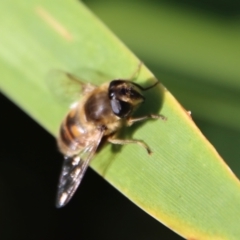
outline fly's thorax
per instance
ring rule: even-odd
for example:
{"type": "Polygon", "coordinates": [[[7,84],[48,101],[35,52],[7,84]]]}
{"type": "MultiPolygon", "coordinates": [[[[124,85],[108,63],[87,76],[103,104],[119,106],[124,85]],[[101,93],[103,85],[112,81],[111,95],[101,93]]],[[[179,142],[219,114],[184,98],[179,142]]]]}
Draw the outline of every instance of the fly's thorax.
{"type": "Polygon", "coordinates": [[[107,127],[110,124],[115,122],[119,120],[119,117],[117,116],[113,113],[108,94],[108,85],[110,84],[103,84],[103,85],[96,89],[87,97],[85,102],[84,104],[84,108],[86,119],[88,122],[92,122],[93,123],[97,126],[101,126],[102,125],[107,127]]]}

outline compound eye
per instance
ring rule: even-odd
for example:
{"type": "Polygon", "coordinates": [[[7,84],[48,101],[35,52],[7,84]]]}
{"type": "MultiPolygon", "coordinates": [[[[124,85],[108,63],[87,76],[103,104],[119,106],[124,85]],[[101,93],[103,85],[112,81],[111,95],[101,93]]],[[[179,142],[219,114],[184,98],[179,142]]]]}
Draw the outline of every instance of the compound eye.
{"type": "Polygon", "coordinates": [[[127,89],[125,88],[121,88],[120,92],[122,96],[126,96],[127,94],[127,89]]]}
{"type": "Polygon", "coordinates": [[[132,108],[130,104],[126,102],[115,99],[111,99],[110,101],[112,110],[114,114],[121,118],[127,117],[131,112],[132,108]]]}

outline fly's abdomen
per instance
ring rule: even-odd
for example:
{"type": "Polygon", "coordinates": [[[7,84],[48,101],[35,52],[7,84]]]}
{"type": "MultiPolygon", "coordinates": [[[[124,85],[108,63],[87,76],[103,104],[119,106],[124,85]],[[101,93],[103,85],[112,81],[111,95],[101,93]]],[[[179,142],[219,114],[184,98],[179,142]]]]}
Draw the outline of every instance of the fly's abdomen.
{"type": "Polygon", "coordinates": [[[60,150],[64,155],[69,156],[75,155],[77,153],[83,148],[84,148],[86,143],[85,140],[86,130],[81,123],[81,121],[77,110],[76,108],[71,110],[61,125],[58,140],[58,145],[60,150]]]}

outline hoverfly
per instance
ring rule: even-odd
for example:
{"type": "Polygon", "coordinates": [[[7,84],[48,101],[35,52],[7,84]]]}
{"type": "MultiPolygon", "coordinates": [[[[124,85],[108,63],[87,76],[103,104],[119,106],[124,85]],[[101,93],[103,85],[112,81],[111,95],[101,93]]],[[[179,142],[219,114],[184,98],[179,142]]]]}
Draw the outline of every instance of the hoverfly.
{"type": "MultiPolygon", "coordinates": [[[[128,80],[122,79],[115,79],[98,86],[83,82],[75,76],[66,72],[62,72],[68,81],[81,86],[82,98],[74,103],[61,124],[57,141],[58,147],[60,151],[64,156],[64,160],[62,170],[59,181],[56,206],[61,207],[65,206],[73,196],[81,181],[91,160],[93,157],[103,137],[107,135],[107,141],[113,144],[119,144],[121,145],[133,143],[137,144],[145,148],[150,155],[151,151],[147,144],[140,140],[132,139],[116,139],[115,134],[125,125],[129,126],[136,122],[145,120],[150,118],[155,119],[166,119],[162,115],[152,114],[136,118],[132,118],[133,112],[145,99],[142,93],[156,86],[160,82],[156,81],[153,85],[145,88],[131,81],[132,77],[128,80]]],[[[140,71],[141,63],[134,75],[140,71]]]]}

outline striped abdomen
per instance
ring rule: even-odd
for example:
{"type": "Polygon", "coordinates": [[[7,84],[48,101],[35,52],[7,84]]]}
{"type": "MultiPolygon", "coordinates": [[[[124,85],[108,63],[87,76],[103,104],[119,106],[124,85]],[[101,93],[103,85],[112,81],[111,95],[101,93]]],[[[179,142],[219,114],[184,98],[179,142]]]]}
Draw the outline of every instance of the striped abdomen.
{"type": "Polygon", "coordinates": [[[71,110],[66,117],[61,125],[60,130],[58,141],[58,145],[60,150],[64,155],[71,156],[79,152],[79,150],[85,147],[86,145],[86,138],[88,137],[88,133],[84,123],[80,123],[85,119],[83,117],[81,121],[79,110],[79,106],[77,106],[72,109],[71,110]]]}

